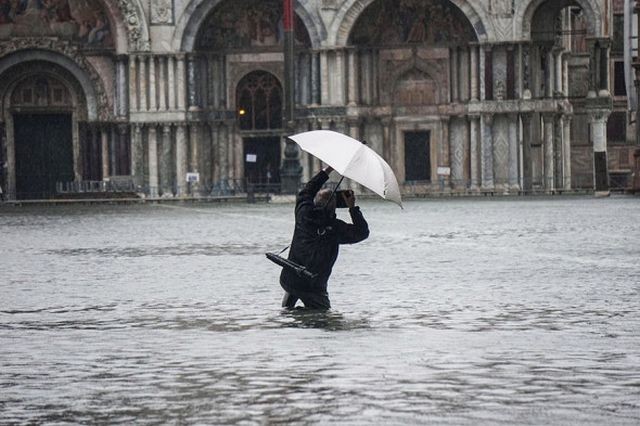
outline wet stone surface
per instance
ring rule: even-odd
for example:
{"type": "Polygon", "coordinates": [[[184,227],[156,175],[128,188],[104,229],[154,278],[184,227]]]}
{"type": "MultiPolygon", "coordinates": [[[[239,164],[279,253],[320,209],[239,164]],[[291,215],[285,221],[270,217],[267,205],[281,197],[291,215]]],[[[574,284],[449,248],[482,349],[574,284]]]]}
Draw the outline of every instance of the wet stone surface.
{"type": "Polygon", "coordinates": [[[277,282],[279,269],[263,255],[288,245],[293,225],[292,205],[174,205],[1,208],[0,220],[0,423],[143,423],[262,424],[284,422],[311,424],[515,424],[636,425],[640,423],[640,198],[535,198],[525,199],[407,201],[404,212],[392,205],[367,201],[362,203],[372,236],[360,245],[343,247],[329,286],[334,310],[324,314],[301,311],[286,312],[278,308],[282,293],[277,282]]]}

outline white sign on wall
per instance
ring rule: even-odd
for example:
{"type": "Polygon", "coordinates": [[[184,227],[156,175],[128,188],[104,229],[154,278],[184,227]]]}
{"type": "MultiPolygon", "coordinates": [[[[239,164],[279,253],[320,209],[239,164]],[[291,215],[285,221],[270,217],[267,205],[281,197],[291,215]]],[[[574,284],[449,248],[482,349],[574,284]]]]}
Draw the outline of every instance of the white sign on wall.
{"type": "Polygon", "coordinates": [[[246,154],[246,162],[249,163],[256,163],[257,161],[257,155],[255,154],[246,154]]]}
{"type": "Polygon", "coordinates": [[[450,167],[438,167],[437,170],[437,174],[440,176],[450,176],[451,172],[451,171],[450,167]]]}
{"type": "Polygon", "coordinates": [[[186,181],[191,183],[195,183],[199,182],[199,173],[187,173],[186,176],[186,181]]]}

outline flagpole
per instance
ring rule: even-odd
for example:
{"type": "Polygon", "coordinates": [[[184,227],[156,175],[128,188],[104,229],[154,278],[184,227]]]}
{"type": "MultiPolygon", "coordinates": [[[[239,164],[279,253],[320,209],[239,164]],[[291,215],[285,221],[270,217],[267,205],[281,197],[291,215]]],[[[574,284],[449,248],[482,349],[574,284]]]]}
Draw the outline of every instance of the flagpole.
{"type": "MultiPolygon", "coordinates": [[[[283,54],[284,56],[284,95],[283,100],[284,106],[283,123],[283,127],[287,136],[293,134],[295,127],[294,119],[295,117],[295,88],[294,43],[295,39],[294,26],[294,0],[283,0],[283,16],[284,44],[283,54]]],[[[281,176],[281,189],[283,193],[290,194],[296,194],[300,185],[302,170],[298,157],[298,150],[296,144],[290,140],[286,138],[284,157],[280,174],[281,176]]]]}

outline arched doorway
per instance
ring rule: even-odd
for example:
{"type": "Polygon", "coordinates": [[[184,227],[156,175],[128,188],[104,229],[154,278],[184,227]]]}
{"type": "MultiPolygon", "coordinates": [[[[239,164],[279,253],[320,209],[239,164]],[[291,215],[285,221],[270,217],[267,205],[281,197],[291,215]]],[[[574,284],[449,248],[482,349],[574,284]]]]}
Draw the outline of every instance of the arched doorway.
{"type": "Polygon", "coordinates": [[[282,125],[283,94],[281,85],[274,75],[264,71],[253,71],[241,79],[238,85],[236,93],[238,121],[243,138],[244,177],[248,184],[263,186],[279,184],[280,180],[279,172],[280,168],[281,149],[280,136],[282,125]]]}
{"type": "MultiPolygon", "coordinates": [[[[471,43],[478,41],[476,32],[465,13],[449,0],[376,0],[368,5],[356,20],[349,34],[348,44],[355,48],[355,84],[351,86],[352,102],[368,112],[369,119],[360,130],[360,138],[368,141],[373,148],[390,161],[400,181],[412,185],[420,184],[428,187],[437,182],[439,166],[449,166],[449,137],[446,120],[454,108],[450,105],[468,102],[472,97],[470,70],[471,43]]],[[[465,159],[460,157],[459,162],[463,163],[465,159]]]]}
{"type": "MultiPolygon", "coordinates": [[[[8,153],[12,186],[12,198],[23,199],[44,199],[53,197],[56,193],[56,184],[72,182],[80,175],[82,165],[79,160],[80,148],[78,141],[77,120],[87,118],[77,114],[78,104],[84,105],[84,100],[77,97],[75,88],[71,87],[67,81],[51,73],[35,71],[41,66],[34,64],[34,72],[15,81],[8,91],[4,103],[8,153]]],[[[90,163],[83,166],[89,167],[90,163]]]]}

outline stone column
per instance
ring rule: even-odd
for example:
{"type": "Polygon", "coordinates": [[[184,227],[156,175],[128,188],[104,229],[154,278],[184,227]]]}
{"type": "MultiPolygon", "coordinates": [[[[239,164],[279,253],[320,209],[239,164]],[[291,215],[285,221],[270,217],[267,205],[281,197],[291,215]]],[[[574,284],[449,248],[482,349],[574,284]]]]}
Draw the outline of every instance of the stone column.
{"type": "Polygon", "coordinates": [[[223,183],[229,180],[229,156],[228,152],[229,142],[229,129],[225,124],[221,124],[219,128],[219,153],[220,175],[220,179],[223,183]]]}
{"type": "Polygon", "coordinates": [[[547,74],[545,83],[546,87],[546,91],[545,96],[552,99],[555,87],[555,77],[554,79],[555,71],[555,57],[552,49],[547,50],[547,74]]]}
{"type": "Polygon", "coordinates": [[[470,45],[470,96],[472,101],[476,101],[479,100],[479,96],[478,73],[479,69],[478,60],[478,49],[479,49],[477,45],[470,45]]]}
{"type": "Polygon", "coordinates": [[[479,90],[480,100],[482,101],[486,100],[486,89],[485,85],[486,77],[486,59],[485,46],[479,46],[479,90]]]}
{"type": "MultiPolygon", "coordinates": [[[[194,173],[200,173],[199,161],[201,152],[200,153],[201,139],[201,126],[198,124],[191,124],[189,127],[189,148],[188,167],[188,171],[194,173]]],[[[200,183],[191,184],[192,195],[199,194],[201,187],[200,183]]]]}
{"type": "Polygon", "coordinates": [[[166,63],[167,61],[165,56],[160,56],[162,57],[158,57],[158,76],[159,74],[158,96],[159,100],[158,105],[159,110],[163,111],[167,111],[167,101],[165,88],[167,87],[168,79],[167,80],[166,63]]]}
{"type": "Polygon", "coordinates": [[[330,85],[330,80],[328,58],[328,51],[320,51],[320,57],[321,87],[321,91],[320,104],[327,105],[331,103],[329,87],[330,85]]]}
{"type": "Polygon", "coordinates": [[[355,106],[358,102],[358,94],[357,90],[358,86],[357,59],[357,53],[355,49],[348,50],[348,106],[355,106]]]}
{"type": "MultiPolygon", "coordinates": [[[[73,159],[74,179],[77,183],[83,180],[83,172],[82,167],[86,168],[85,161],[82,160],[82,149],[86,150],[86,143],[84,147],[80,147],[80,127],[77,119],[77,115],[75,112],[72,116],[72,141],[73,159]]],[[[0,165],[0,182],[3,169],[3,161],[0,165]]],[[[0,149],[2,149],[2,144],[0,139],[0,149]]],[[[2,157],[0,154],[0,158],[2,157]]]]}
{"type": "Polygon", "coordinates": [[[480,172],[479,149],[481,134],[480,115],[469,115],[468,117],[470,128],[469,133],[470,131],[469,137],[470,141],[469,146],[470,172],[471,190],[477,190],[480,182],[480,172]]]}
{"type": "Polygon", "coordinates": [[[189,55],[187,62],[187,76],[188,80],[187,84],[188,90],[188,104],[190,110],[196,110],[198,107],[197,91],[198,87],[196,65],[196,61],[194,56],[189,55]]]}
{"type": "Polygon", "coordinates": [[[144,55],[145,56],[139,56],[139,66],[138,70],[139,74],[138,78],[139,84],[139,101],[140,110],[144,111],[148,111],[148,89],[147,68],[147,64],[148,56],[144,55]]]}
{"type": "Polygon", "coordinates": [[[523,166],[522,181],[522,189],[529,192],[532,188],[533,178],[531,153],[532,131],[531,125],[532,121],[532,116],[530,112],[521,114],[523,134],[523,157],[522,162],[523,166]]]}
{"type": "Polygon", "coordinates": [[[185,111],[186,91],[186,86],[187,84],[185,70],[185,59],[184,55],[179,55],[177,58],[177,76],[176,80],[177,92],[177,109],[181,111],[185,111]]]}
{"type": "Polygon", "coordinates": [[[176,193],[178,197],[184,197],[187,193],[188,185],[186,181],[186,175],[188,167],[187,160],[187,155],[186,132],[184,124],[179,124],[176,128],[176,186],[177,184],[176,193]]]}
{"type": "Polygon", "coordinates": [[[135,111],[139,110],[138,87],[137,60],[138,60],[137,56],[131,55],[129,58],[129,106],[131,111],[135,111]]]}
{"type": "Polygon", "coordinates": [[[160,165],[161,192],[162,197],[173,197],[172,172],[172,153],[171,126],[167,124],[162,126],[162,135],[160,165]]]}
{"type": "Polygon", "coordinates": [[[334,90],[331,91],[335,93],[335,102],[340,105],[346,105],[345,88],[345,51],[341,49],[336,52],[335,65],[336,69],[333,74],[334,90]]]}
{"type": "Polygon", "coordinates": [[[110,176],[110,161],[109,144],[108,129],[104,127],[101,130],[101,142],[102,172],[103,180],[110,176]]]}
{"type": "Polygon", "coordinates": [[[311,88],[312,96],[311,94],[312,101],[312,105],[319,105],[321,102],[321,94],[320,71],[320,52],[312,52],[311,65],[311,88]]]}
{"type": "Polygon", "coordinates": [[[544,125],[544,170],[545,182],[544,182],[546,191],[552,191],[555,189],[554,184],[555,169],[554,152],[554,137],[555,117],[553,113],[546,113],[543,115],[544,125]]]}
{"type": "Polygon", "coordinates": [[[599,96],[604,97],[610,96],[609,66],[610,62],[609,60],[611,41],[610,39],[602,39],[599,41],[600,47],[600,71],[599,96]]]}
{"type": "Polygon", "coordinates": [[[148,160],[149,182],[149,196],[152,198],[157,198],[159,191],[158,162],[157,131],[156,127],[153,125],[148,128],[148,160]]]}
{"type": "Polygon", "coordinates": [[[565,115],[563,122],[563,147],[562,151],[563,167],[563,190],[571,190],[572,183],[571,162],[571,127],[572,115],[565,115]]]}
{"type": "Polygon", "coordinates": [[[450,55],[450,92],[450,101],[454,103],[459,101],[460,97],[459,97],[458,60],[458,51],[457,47],[453,47],[449,49],[450,55]]]}
{"type": "Polygon", "coordinates": [[[564,67],[563,60],[563,49],[559,48],[555,50],[555,55],[554,59],[556,68],[555,73],[556,80],[555,85],[555,92],[564,94],[564,89],[563,85],[564,81],[563,74],[564,67]]]}
{"type": "MultiPolygon", "coordinates": [[[[438,165],[444,167],[450,168],[451,165],[450,160],[450,117],[446,116],[440,118],[442,132],[441,130],[441,144],[440,144],[438,165]]],[[[450,189],[451,185],[451,175],[447,176],[443,176],[444,185],[445,189],[450,189]]]]}
{"type": "Polygon", "coordinates": [[[131,130],[132,137],[131,152],[131,173],[134,179],[136,186],[139,186],[143,184],[144,176],[144,168],[143,164],[144,158],[142,136],[140,124],[133,124],[131,130]]]}
{"type": "Polygon", "coordinates": [[[120,116],[126,116],[128,107],[127,96],[127,71],[126,62],[127,58],[123,55],[118,55],[116,64],[117,100],[117,109],[116,113],[120,116]]]}
{"type": "Polygon", "coordinates": [[[168,94],[168,109],[172,111],[176,110],[176,92],[175,63],[175,57],[170,55],[167,59],[167,76],[168,94]]]}
{"type": "Polygon", "coordinates": [[[554,139],[554,189],[563,189],[564,185],[563,166],[563,152],[564,146],[563,142],[564,132],[564,121],[562,115],[558,115],[555,120],[554,139]]]}
{"type": "Polygon", "coordinates": [[[609,190],[608,161],[607,154],[607,143],[606,132],[607,122],[610,111],[606,110],[598,110],[590,113],[590,124],[592,141],[594,153],[594,166],[595,190],[597,195],[609,195],[609,190]]]}
{"type": "Polygon", "coordinates": [[[156,59],[154,56],[150,56],[149,59],[149,109],[152,111],[156,111],[158,108],[156,87],[157,87],[156,63],[156,59]]]}
{"type": "Polygon", "coordinates": [[[464,177],[464,165],[466,140],[465,136],[467,132],[466,124],[466,120],[456,116],[451,122],[450,141],[451,148],[450,153],[451,177],[451,184],[454,189],[462,190],[466,188],[466,183],[464,177]]]}
{"type": "Polygon", "coordinates": [[[482,190],[493,190],[495,186],[494,182],[493,161],[493,114],[483,114],[481,122],[481,174],[482,172],[481,180],[482,190]]]}
{"type": "Polygon", "coordinates": [[[519,180],[519,169],[520,163],[518,129],[518,114],[508,114],[509,124],[509,152],[508,175],[508,185],[510,191],[517,191],[520,189],[519,180]]]}

